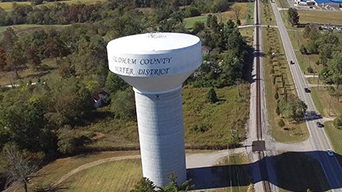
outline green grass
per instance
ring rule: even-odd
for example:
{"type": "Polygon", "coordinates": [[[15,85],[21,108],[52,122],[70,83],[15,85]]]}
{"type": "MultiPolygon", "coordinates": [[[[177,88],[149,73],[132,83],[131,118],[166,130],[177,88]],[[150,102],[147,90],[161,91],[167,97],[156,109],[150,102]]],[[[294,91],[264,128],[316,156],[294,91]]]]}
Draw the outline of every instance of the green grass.
{"type": "Polygon", "coordinates": [[[310,23],[330,24],[337,25],[342,25],[342,12],[340,11],[333,12],[331,11],[298,11],[300,17],[299,22],[303,24],[310,23]]]}
{"type": "Polygon", "coordinates": [[[307,69],[310,65],[314,70],[314,71],[319,72],[323,69],[322,65],[317,65],[316,62],[317,61],[319,60],[319,55],[317,54],[313,54],[305,55],[301,54],[299,50],[301,45],[305,45],[308,43],[308,39],[303,38],[302,29],[294,28],[290,27],[292,28],[289,30],[288,29],[288,34],[295,52],[297,59],[302,70],[305,74],[309,74],[307,70],[307,69]]]}
{"type": "Polygon", "coordinates": [[[342,139],[341,141],[342,135],[342,130],[335,128],[332,121],[329,122],[325,122],[324,125],[325,132],[328,136],[333,147],[335,153],[339,155],[336,155],[337,159],[339,162],[340,166],[342,166],[342,139]]]}
{"type": "MultiPolygon", "coordinates": [[[[193,147],[200,147],[206,145],[212,146],[221,145],[226,146],[228,140],[232,139],[232,130],[238,134],[241,138],[245,138],[245,131],[244,126],[249,114],[249,85],[243,84],[242,85],[223,88],[215,90],[220,101],[214,104],[209,103],[206,98],[209,88],[195,88],[187,86],[183,88],[183,110],[185,134],[185,140],[186,146],[193,147]],[[201,132],[202,131],[197,131],[193,128],[199,125],[208,129],[201,132]]],[[[113,116],[108,116],[108,118],[101,120],[94,124],[79,129],[74,131],[89,131],[99,133],[105,135],[87,147],[108,147],[139,146],[138,137],[137,124],[134,122],[121,121],[113,118],[113,116]]],[[[108,111],[110,108],[103,108],[100,110],[108,111]]]]}
{"type": "Polygon", "coordinates": [[[260,8],[261,24],[264,25],[276,25],[276,22],[271,5],[270,5],[269,1],[263,2],[265,1],[261,1],[260,5],[259,3],[260,8]]]}
{"type": "Polygon", "coordinates": [[[338,98],[330,96],[327,90],[327,87],[319,87],[319,89],[316,87],[312,87],[311,90],[311,95],[313,99],[315,105],[317,109],[322,116],[331,117],[335,117],[341,115],[342,115],[342,104],[339,100],[338,98]]]}
{"type": "Polygon", "coordinates": [[[112,162],[103,164],[78,173],[66,181],[65,184],[68,189],[64,192],[90,192],[99,191],[103,192],[122,191],[129,191],[134,188],[134,185],[142,178],[141,162],[140,158],[135,160],[129,160],[112,162]]]}
{"type": "Polygon", "coordinates": [[[193,24],[196,22],[201,22],[206,23],[207,18],[208,14],[203,14],[203,15],[195,17],[185,18],[184,20],[186,29],[187,28],[192,28],[193,24]]]}
{"type": "Polygon", "coordinates": [[[252,27],[248,27],[250,28],[240,28],[239,30],[242,36],[243,36],[247,43],[248,44],[251,46],[253,45],[254,35],[254,28],[252,27]]]}
{"type": "Polygon", "coordinates": [[[218,192],[228,191],[235,192],[246,192],[253,191],[254,186],[252,182],[252,178],[249,174],[247,166],[239,166],[242,165],[247,165],[249,162],[248,158],[246,155],[242,153],[237,153],[239,154],[234,154],[229,156],[229,158],[227,157],[223,158],[219,164],[220,166],[229,165],[233,165],[230,169],[230,171],[227,167],[224,171],[219,173],[220,174],[220,178],[224,178],[227,182],[228,183],[232,182],[233,186],[234,187],[228,187],[221,189],[215,190],[218,192]],[[239,185],[242,184],[247,184],[245,183],[249,183],[249,185],[239,185]],[[233,176],[230,178],[228,177],[233,176]],[[236,165],[238,166],[233,166],[236,165]]]}
{"type": "Polygon", "coordinates": [[[278,181],[277,185],[280,189],[280,192],[297,191],[306,191],[307,189],[311,189],[311,191],[324,191],[324,189],[328,189],[329,187],[328,183],[324,174],[324,172],[319,162],[312,157],[299,152],[288,152],[274,157],[274,165],[277,177],[277,181],[278,181]]]}
{"type": "Polygon", "coordinates": [[[267,104],[268,116],[270,127],[269,128],[271,132],[273,137],[278,141],[288,143],[293,143],[303,141],[308,138],[309,134],[305,123],[296,123],[285,121],[285,129],[279,127],[278,123],[281,118],[276,114],[276,101],[274,97],[276,90],[276,86],[278,87],[279,91],[280,98],[283,98],[285,88],[288,93],[296,94],[293,80],[288,66],[282,45],[279,33],[277,29],[271,28],[267,28],[262,30],[263,46],[263,53],[268,52],[271,48],[271,50],[276,52],[276,57],[272,59],[268,56],[264,57],[263,61],[264,67],[264,80],[266,88],[266,100],[267,104]],[[281,82],[281,78],[276,78],[276,83],[277,84],[273,85],[273,76],[271,72],[272,67],[274,70],[276,75],[284,74],[285,86],[284,88],[281,82]]]}
{"type": "Polygon", "coordinates": [[[275,0],[275,1],[277,5],[277,7],[284,8],[289,8],[290,7],[287,0],[275,0]]]}
{"type": "MultiPolygon", "coordinates": [[[[33,187],[39,185],[43,186],[47,186],[58,180],[64,175],[77,168],[78,167],[87,163],[93,162],[97,160],[114,157],[134,155],[136,155],[140,153],[137,151],[117,151],[115,152],[101,152],[92,154],[88,154],[77,156],[65,158],[58,159],[52,162],[45,166],[37,172],[38,177],[36,177],[31,181],[29,187],[31,188],[35,188],[33,187]]],[[[21,189],[17,189],[19,190],[12,191],[14,192],[18,191],[19,192],[24,191],[21,189]]],[[[142,169],[138,169],[139,172],[142,169]]]]}
{"type": "Polygon", "coordinates": [[[198,89],[187,87],[183,89],[183,106],[184,114],[185,136],[185,143],[192,146],[213,145],[226,145],[228,140],[232,139],[232,131],[236,132],[243,139],[245,135],[244,125],[249,115],[249,85],[243,85],[228,87],[221,89],[217,89],[215,90],[220,101],[215,104],[211,104],[207,101],[206,96],[209,89],[207,88],[202,88],[198,89]],[[202,125],[209,130],[202,132],[196,132],[193,128],[197,125],[202,125]]]}

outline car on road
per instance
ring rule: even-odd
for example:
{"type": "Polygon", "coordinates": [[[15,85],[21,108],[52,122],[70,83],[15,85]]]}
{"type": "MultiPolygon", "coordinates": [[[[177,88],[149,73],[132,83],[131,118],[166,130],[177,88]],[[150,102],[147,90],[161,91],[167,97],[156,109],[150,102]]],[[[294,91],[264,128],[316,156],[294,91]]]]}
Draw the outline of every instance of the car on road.
{"type": "Polygon", "coordinates": [[[317,121],[316,123],[318,128],[321,128],[325,126],[321,123],[321,122],[317,121]]]}
{"type": "Polygon", "coordinates": [[[334,156],[334,153],[332,149],[328,149],[327,152],[328,156],[334,156]]]}
{"type": "Polygon", "coordinates": [[[310,93],[311,91],[310,92],[309,88],[304,88],[304,90],[306,93],[310,93]]]}
{"type": "Polygon", "coordinates": [[[294,60],[293,62],[291,59],[290,64],[294,64],[294,60]]]}

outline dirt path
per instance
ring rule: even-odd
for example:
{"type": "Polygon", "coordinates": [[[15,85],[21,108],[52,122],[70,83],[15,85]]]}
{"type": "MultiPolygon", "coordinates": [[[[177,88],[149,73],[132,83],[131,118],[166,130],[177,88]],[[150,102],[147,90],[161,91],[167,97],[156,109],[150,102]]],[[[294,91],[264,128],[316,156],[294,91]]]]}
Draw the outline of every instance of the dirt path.
{"type": "Polygon", "coordinates": [[[79,172],[93,167],[101,164],[115,161],[124,160],[135,159],[139,159],[140,157],[140,155],[133,155],[129,156],[113,157],[99,160],[89,163],[85,164],[71,171],[63,176],[56,182],[51,186],[57,186],[59,185],[73,175],[79,172]]]}

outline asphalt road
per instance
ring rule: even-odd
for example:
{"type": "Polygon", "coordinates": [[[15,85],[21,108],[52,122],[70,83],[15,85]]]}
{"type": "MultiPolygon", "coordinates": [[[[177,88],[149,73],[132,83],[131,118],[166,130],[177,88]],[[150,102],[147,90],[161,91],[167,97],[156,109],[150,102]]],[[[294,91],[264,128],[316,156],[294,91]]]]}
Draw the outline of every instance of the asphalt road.
{"type": "MultiPolygon", "coordinates": [[[[305,102],[308,107],[308,111],[316,111],[313,101],[310,94],[305,92],[304,89],[308,87],[308,84],[303,73],[300,68],[294,51],[286,29],[283,22],[277,7],[275,3],[271,3],[272,7],[277,23],[283,44],[285,51],[286,57],[289,64],[291,60],[296,64],[290,64],[290,69],[295,85],[299,98],[305,102]]],[[[331,157],[324,153],[317,153],[316,158],[321,164],[327,178],[329,184],[332,191],[338,191],[342,192],[342,170],[335,156],[331,157]]],[[[316,123],[320,119],[315,119],[306,121],[306,123],[312,138],[311,141],[312,149],[308,150],[319,151],[325,151],[332,148],[328,138],[323,128],[318,128],[316,123]]]]}

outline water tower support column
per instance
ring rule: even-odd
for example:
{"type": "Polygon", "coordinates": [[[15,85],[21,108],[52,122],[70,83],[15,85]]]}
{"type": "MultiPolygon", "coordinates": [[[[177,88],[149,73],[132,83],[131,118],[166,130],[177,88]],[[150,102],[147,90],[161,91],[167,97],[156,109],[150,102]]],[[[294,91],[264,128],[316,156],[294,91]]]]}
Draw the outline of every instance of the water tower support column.
{"type": "Polygon", "coordinates": [[[184,128],[183,121],[182,98],[182,90],[180,85],[179,87],[173,90],[161,92],[141,92],[135,88],[135,93],[137,116],[138,122],[141,156],[142,160],[143,176],[148,178],[154,182],[158,186],[165,186],[170,182],[166,177],[172,172],[176,173],[178,183],[183,183],[186,179],[185,151],[184,146],[184,128]]]}

